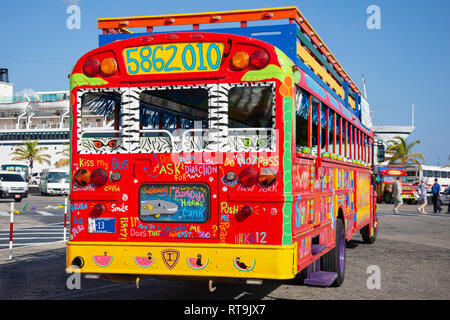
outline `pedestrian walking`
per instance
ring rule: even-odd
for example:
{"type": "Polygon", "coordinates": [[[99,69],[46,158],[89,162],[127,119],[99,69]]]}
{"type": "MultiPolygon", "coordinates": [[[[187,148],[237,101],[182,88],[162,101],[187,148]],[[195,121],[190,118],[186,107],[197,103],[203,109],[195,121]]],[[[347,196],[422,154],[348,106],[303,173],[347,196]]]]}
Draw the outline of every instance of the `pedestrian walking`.
{"type": "Polygon", "coordinates": [[[397,177],[395,182],[393,184],[393,194],[392,192],[394,199],[394,210],[393,208],[394,214],[399,214],[398,208],[402,205],[403,205],[402,194],[402,186],[400,181],[400,177],[397,177]]]}
{"type": "Polygon", "coordinates": [[[420,182],[418,191],[419,197],[419,203],[421,204],[417,210],[419,213],[426,214],[425,208],[427,204],[427,193],[426,188],[430,186],[428,185],[426,185],[425,182],[426,181],[425,178],[421,178],[421,184],[420,182]]]}
{"type": "Polygon", "coordinates": [[[434,208],[434,213],[435,213],[441,212],[440,201],[440,193],[441,187],[439,183],[437,178],[434,180],[434,184],[433,184],[431,189],[433,206],[434,208]]]}

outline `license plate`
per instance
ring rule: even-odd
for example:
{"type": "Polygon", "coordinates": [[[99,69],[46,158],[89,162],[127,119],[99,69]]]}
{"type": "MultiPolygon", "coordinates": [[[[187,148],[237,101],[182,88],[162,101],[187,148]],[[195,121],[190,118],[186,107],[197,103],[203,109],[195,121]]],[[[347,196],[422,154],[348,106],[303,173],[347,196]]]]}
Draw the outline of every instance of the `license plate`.
{"type": "Polygon", "coordinates": [[[21,198],[21,195],[20,194],[16,194],[15,197],[16,198],[21,198]]]}
{"type": "Polygon", "coordinates": [[[89,233],[115,233],[116,231],[116,219],[114,218],[90,218],[88,219],[89,227],[89,233]]]}
{"type": "Polygon", "coordinates": [[[127,48],[123,51],[127,72],[131,75],[177,73],[215,71],[219,69],[224,48],[224,43],[204,42],[196,43],[177,43],[153,45],[127,48]]]}

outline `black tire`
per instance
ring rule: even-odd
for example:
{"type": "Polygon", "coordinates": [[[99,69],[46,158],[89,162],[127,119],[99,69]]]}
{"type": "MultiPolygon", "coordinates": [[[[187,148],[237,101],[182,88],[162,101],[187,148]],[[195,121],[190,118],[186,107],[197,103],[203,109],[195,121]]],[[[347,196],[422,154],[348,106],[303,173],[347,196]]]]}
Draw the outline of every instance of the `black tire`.
{"type": "Polygon", "coordinates": [[[374,234],[371,238],[370,235],[370,231],[369,224],[362,229],[361,228],[361,232],[360,232],[362,236],[363,242],[367,244],[374,244],[377,238],[377,230],[378,229],[374,228],[374,234]]]}
{"type": "Polygon", "coordinates": [[[336,222],[336,241],[335,248],[330,251],[324,255],[321,259],[321,271],[337,272],[337,277],[331,286],[336,287],[341,286],[344,281],[345,273],[346,247],[345,230],[343,221],[339,218],[336,222]]]}

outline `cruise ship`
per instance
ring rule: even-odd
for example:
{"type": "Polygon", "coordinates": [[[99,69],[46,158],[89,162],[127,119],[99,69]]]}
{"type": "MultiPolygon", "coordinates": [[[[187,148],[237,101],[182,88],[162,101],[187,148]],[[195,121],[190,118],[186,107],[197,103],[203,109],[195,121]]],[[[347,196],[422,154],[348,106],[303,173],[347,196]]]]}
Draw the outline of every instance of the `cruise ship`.
{"type": "Polygon", "coordinates": [[[70,124],[69,104],[70,98],[69,91],[56,91],[25,93],[18,95],[14,95],[14,85],[9,82],[8,70],[3,68],[0,71],[0,164],[11,163],[13,157],[12,153],[16,147],[22,145],[25,139],[35,140],[39,140],[39,146],[46,147],[45,153],[50,155],[51,164],[34,162],[33,167],[33,172],[40,172],[44,169],[55,166],[56,162],[64,156],[59,153],[69,146],[70,140],[69,136],[70,124]]]}

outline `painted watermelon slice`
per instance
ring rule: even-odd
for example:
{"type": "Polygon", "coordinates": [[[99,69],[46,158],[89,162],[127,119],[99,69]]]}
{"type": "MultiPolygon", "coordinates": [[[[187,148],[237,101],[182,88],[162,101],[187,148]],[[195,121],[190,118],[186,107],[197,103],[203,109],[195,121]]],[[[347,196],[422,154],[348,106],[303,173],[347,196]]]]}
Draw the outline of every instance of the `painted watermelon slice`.
{"type": "Polygon", "coordinates": [[[113,259],[113,257],[111,256],[101,255],[97,255],[99,256],[92,256],[92,258],[95,264],[100,267],[106,267],[110,265],[113,259]]]}
{"type": "Polygon", "coordinates": [[[199,270],[203,269],[207,266],[209,262],[209,257],[204,264],[200,265],[197,264],[197,262],[198,258],[187,258],[187,263],[192,269],[199,270]]]}
{"type": "Polygon", "coordinates": [[[137,266],[144,268],[147,268],[151,266],[154,262],[154,258],[149,259],[148,257],[144,257],[134,256],[134,260],[137,266]]]}
{"type": "Polygon", "coordinates": [[[256,261],[254,259],[251,267],[246,266],[246,265],[239,261],[239,258],[237,258],[233,260],[233,263],[236,269],[246,272],[251,271],[254,269],[256,261]]]}

